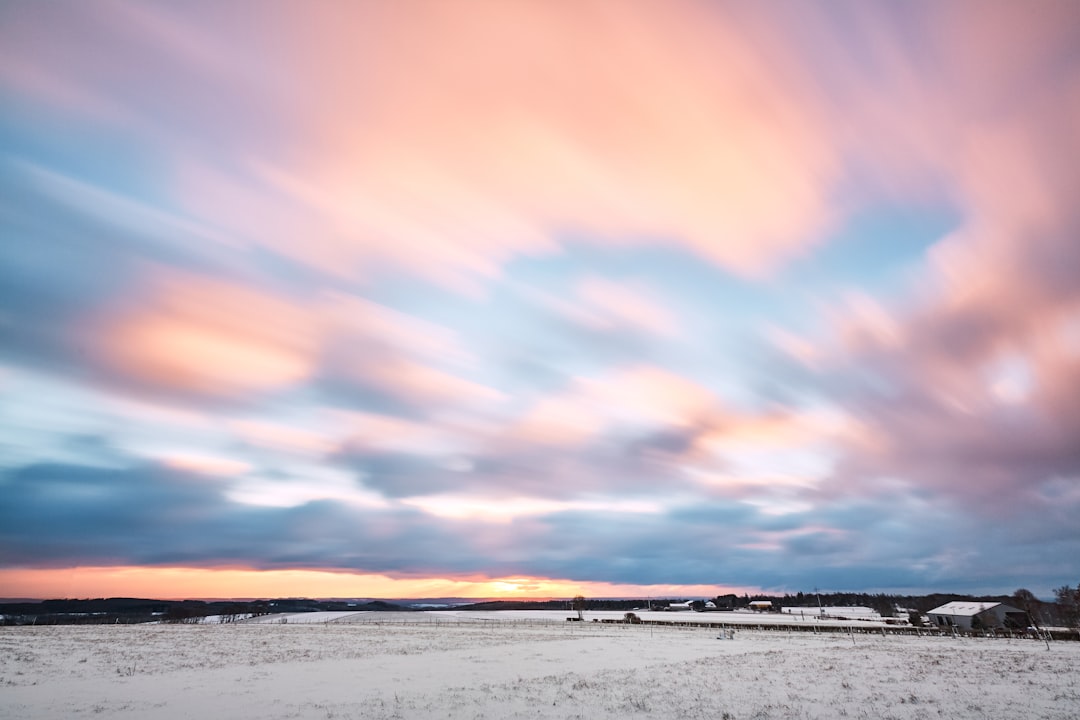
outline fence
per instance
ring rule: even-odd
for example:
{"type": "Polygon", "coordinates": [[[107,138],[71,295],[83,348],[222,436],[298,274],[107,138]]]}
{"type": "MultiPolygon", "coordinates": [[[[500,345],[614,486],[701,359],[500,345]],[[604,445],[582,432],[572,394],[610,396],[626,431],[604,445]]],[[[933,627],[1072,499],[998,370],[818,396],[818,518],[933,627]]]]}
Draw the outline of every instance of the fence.
{"type": "Polygon", "coordinates": [[[324,622],[384,626],[400,626],[473,627],[488,628],[518,626],[557,626],[583,629],[596,626],[609,627],[660,627],[725,633],[729,631],[773,631],[795,633],[861,635],[883,635],[1015,639],[1080,640],[1080,630],[1074,629],[1043,630],[1041,636],[1023,631],[999,628],[967,632],[933,626],[918,627],[909,625],[879,625],[796,623],[740,623],[643,619],[630,623],[623,619],[608,618],[579,622],[576,617],[561,621],[550,618],[475,618],[455,616],[441,617],[434,615],[403,617],[399,615],[390,617],[372,614],[359,616],[329,619],[324,622]]]}

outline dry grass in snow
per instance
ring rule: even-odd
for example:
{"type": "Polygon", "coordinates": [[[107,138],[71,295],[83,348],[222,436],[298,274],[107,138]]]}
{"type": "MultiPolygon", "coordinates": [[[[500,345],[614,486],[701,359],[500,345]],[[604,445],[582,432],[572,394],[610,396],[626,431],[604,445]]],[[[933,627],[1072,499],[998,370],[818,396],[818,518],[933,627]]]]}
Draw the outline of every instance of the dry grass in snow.
{"type": "Polygon", "coordinates": [[[1080,714],[1080,643],[1013,640],[856,636],[769,632],[739,631],[734,640],[720,640],[709,630],[587,624],[463,623],[380,625],[357,623],[305,624],[273,624],[17,627],[0,629],[0,716],[16,718],[118,717],[155,719],[230,718],[672,718],[677,720],[739,718],[1077,718],[1080,714]]]}

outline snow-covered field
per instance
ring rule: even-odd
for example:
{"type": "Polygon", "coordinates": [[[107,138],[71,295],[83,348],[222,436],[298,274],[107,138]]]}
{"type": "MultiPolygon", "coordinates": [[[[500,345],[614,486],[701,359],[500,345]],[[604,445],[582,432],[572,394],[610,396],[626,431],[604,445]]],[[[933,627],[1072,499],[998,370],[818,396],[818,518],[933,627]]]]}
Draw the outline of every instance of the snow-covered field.
{"type": "MultiPolygon", "coordinates": [[[[278,614],[247,619],[244,623],[300,623],[305,624],[333,622],[338,623],[415,624],[420,623],[443,624],[454,622],[491,623],[520,622],[559,624],[564,623],[568,617],[576,617],[576,612],[571,610],[542,610],[457,611],[446,610],[404,613],[328,611],[304,613],[278,614]]],[[[746,610],[731,612],[685,612],[634,611],[639,618],[670,623],[701,623],[751,626],[776,624],[813,626],[820,625],[866,628],[880,627],[886,623],[879,615],[865,608],[824,608],[828,616],[849,618],[845,620],[828,619],[820,621],[817,609],[799,608],[783,613],[762,613],[746,610]]],[[[625,611],[590,611],[585,611],[585,620],[623,620],[625,611]]],[[[218,622],[213,617],[206,622],[218,622]]]]}
{"type": "Polygon", "coordinates": [[[334,622],[287,622],[179,625],[0,627],[0,718],[102,717],[199,720],[213,718],[628,718],[935,718],[1080,718],[1080,642],[1019,640],[797,633],[743,629],[731,640],[718,640],[715,629],[512,620],[498,623],[451,612],[432,617],[382,614],[338,616],[334,622]]]}

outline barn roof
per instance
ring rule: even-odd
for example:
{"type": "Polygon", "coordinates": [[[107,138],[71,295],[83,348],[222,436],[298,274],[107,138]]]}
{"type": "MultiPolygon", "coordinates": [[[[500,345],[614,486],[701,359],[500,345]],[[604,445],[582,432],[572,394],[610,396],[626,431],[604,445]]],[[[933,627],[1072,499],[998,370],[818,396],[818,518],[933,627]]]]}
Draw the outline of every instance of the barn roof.
{"type": "Polygon", "coordinates": [[[953,601],[929,611],[928,614],[946,615],[953,616],[974,616],[980,613],[1000,606],[1004,608],[1006,612],[1023,612],[1022,610],[996,602],[953,601]]]}

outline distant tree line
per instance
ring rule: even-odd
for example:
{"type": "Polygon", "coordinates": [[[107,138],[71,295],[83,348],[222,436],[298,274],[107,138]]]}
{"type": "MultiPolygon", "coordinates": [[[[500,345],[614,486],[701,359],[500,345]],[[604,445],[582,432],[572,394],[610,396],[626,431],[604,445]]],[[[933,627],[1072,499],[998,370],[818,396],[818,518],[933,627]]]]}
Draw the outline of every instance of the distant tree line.
{"type": "MultiPolygon", "coordinates": [[[[1003,596],[992,598],[968,596],[956,594],[937,594],[922,596],[836,592],[807,593],[799,592],[795,594],[772,595],[768,594],[721,595],[708,599],[717,610],[731,610],[748,608],[751,602],[770,602],[777,612],[782,607],[817,607],[819,602],[823,606],[860,606],[872,608],[885,617],[895,617],[897,607],[914,608],[923,612],[953,600],[966,600],[1004,602],[1008,596],[1003,596]]],[[[651,599],[601,599],[585,599],[585,610],[632,610],[645,609],[662,610],[675,603],[690,603],[695,610],[706,610],[706,601],[701,599],[675,598],[651,599]]],[[[483,602],[452,608],[462,610],[538,610],[571,609],[572,600],[500,600],[483,602]]]]}
{"type": "Polygon", "coordinates": [[[142,623],[156,621],[183,624],[204,622],[206,618],[213,617],[219,622],[231,622],[242,618],[277,613],[292,613],[322,611],[408,611],[412,608],[381,601],[363,603],[301,599],[288,599],[241,601],[160,600],[131,598],[99,598],[95,599],[62,599],[34,602],[0,603],[0,623],[6,625],[142,623]]]}
{"type": "MultiPolygon", "coordinates": [[[[766,594],[720,595],[710,599],[715,609],[722,611],[748,608],[751,602],[769,602],[778,613],[782,607],[865,607],[873,609],[883,617],[894,617],[902,613],[916,624],[921,623],[921,616],[935,608],[953,601],[1008,604],[1028,612],[1033,622],[1044,625],[1080,627],[1080,583],[1074,588],[1066,586],[1055,590],[1055,601],[1049,602],[1040,600],[1027,590],[1021,588],[1011,595],[969,595],[953,593],[933,593],[924,595],[846,592],[801,592],[778,595],[766,594]]],[[[644,609],[663,610],[673,603],[690,603],[694,610],[706,610],[706,601],[700,599],[674,598],[652,599],[601,599],[584,599],[584,610],[607,610],[630,611],[644,609]]],[[[458,610],[575,610],[573,600],[498,600],[453,607],[458,610]]]]}
{"type": "MultiPolygon", "coordinates": [[[[395,603],[384,601],[359,602],[297,598],[243,601],[160,600],[131,598],[100,598],[96,599],[60,599],[37,602],[0,603],[0,623],[7,625],[133,623],[156,621],[179,623],[204,622],[206,617],[215,616],[218,622],[230,622],[245,617],[269,614],[323,611],[389,611],[400,612],[414,610],[406,601],[395,603]]],[[[709,599],[714,609],[720,611],[747,608],[751,602],[767,601],[777,612],[782,607],[837,607],[860,606],[874,609],[884,617],[894,617],[900,609],[906,611],[912,622],[919,622],[922,615],[938,606],[954,601],[1009,604],[1026,611],[1035,625],[1080,627],[1080,586],[1065,585],[1054,590],[1054,601],[1041,601],[1023,587],[1010,595],[972,595],[937,593],[923,595],[841,592],[800,592],[793,594],[724,594],[709,599]]],[[[706,610],[706,600],[679,598],[586,599],[580,596],[572,600],[510,600],[488,601],[442,608],[449,610],[575,610],[635,611],[645,609],[662,610],[674,603],[690,603],[694,610],[706,610]]]]}

